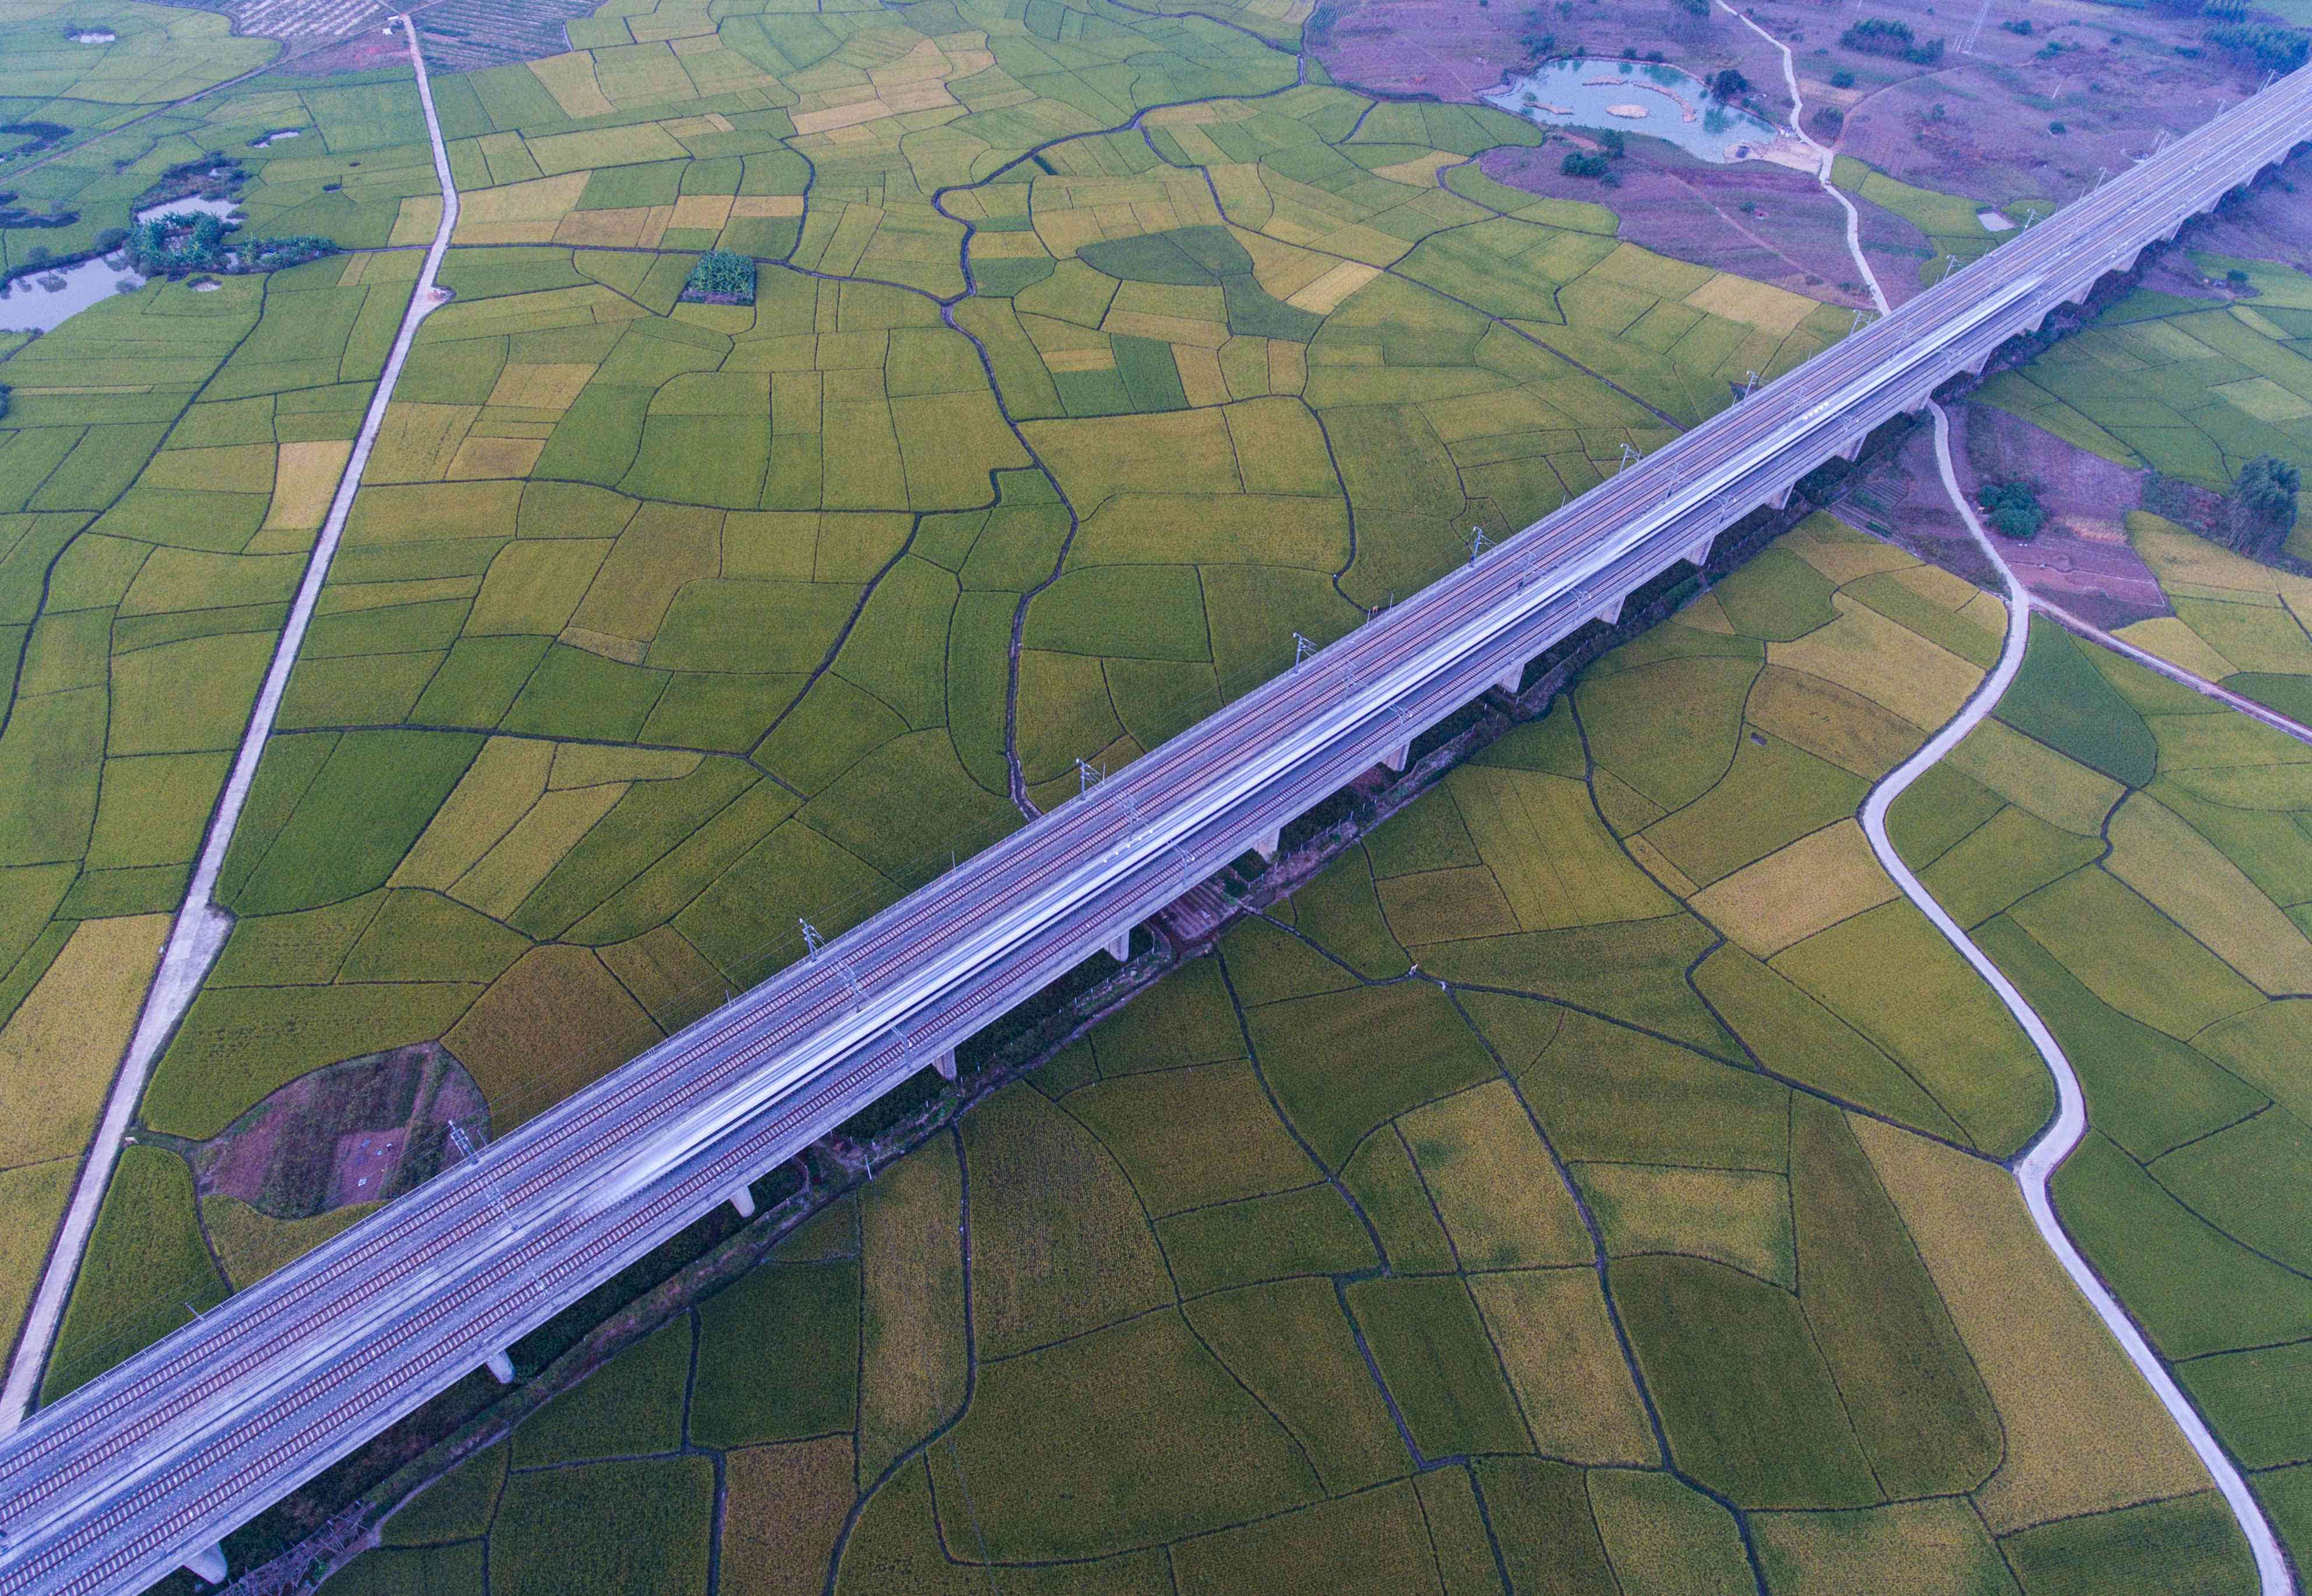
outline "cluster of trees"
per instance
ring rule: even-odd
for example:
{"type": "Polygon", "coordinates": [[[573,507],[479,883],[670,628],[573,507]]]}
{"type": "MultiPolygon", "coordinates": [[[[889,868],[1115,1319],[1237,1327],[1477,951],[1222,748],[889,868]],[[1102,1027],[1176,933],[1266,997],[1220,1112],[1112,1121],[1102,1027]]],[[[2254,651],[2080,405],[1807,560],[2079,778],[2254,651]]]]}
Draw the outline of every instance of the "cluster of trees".
{"type": "Polygon", "coordinates": [[[1914,65],[1931,65],[1940,63],[1945,49],[1945,40],[1940,37],[1925,42],[1918,41],[1908,23],[1873,16],[1848,27],[1840,37],[1841,45],[1860,53],[1896,57],[1914,65]]]}
{"type": "Polygon", "coordinates": [[[2274,72],[2290,73],[2305,65],[2312,51],[2312,34],[2292,28],[2247,23],[2233,23],[2209,29],[2203,37],[2208,44],[2253,60],[2255,65],[2274,72]]]}
{"type": "Polygon", "coordinates": [[[1709,80],[1710,93],[1718,100],[1730,103],[1747,92],[1751,86],[1746,76],[1737,69],[1730,66],[1720,70],[1709,80]]]}
{"type": "Polygon", "coordinates": [[[1995,529],[2004,536],[2026,541],[2036,536],[2045,522],[2046,513],[2031,484],[2019,481],[1984,484],[1978,492],[1978,502],[1989,516],[1995,529]]]}
{"type": "Polygon", "coordinates": [[[731,251],[711,250],[701,256],[679,297],[688,301],[735,304],[751,304],[755,301],[757,283],[755,261],[751,257],[731,251]]]}
{"type": "Polygon", "coordinates": [[[278,270],[337,252],[336,240],[317,234],[227,241],[228,225],[218,217],[205,214],[171,214],[146,221],[127,233],[125,247],[129,262],[143,275],[177,277],[196,271],[232,274],[278,270]]]}
{"type": "Polygon", "coordinates": [[[1569,152],[1561,162],[1561,172],[1567,176],[1596,179],[1607,188],[1619,187],[1620,179],[1611,163],[1626,156],[1626,141],[1620,130],[1604,129],[1595,133],[1601,150],[1594,153],[1575,150],[1569,152]]]}
{"type": "Polygon", "coordinates": [[[2268,559],[2279,552],[2296,525],[2300,474],[2297,466],[2265,454],[2250,460],[2240,469],[2225,505],[2223,540],[2230,548],[2251,557],[2268,559]]]}

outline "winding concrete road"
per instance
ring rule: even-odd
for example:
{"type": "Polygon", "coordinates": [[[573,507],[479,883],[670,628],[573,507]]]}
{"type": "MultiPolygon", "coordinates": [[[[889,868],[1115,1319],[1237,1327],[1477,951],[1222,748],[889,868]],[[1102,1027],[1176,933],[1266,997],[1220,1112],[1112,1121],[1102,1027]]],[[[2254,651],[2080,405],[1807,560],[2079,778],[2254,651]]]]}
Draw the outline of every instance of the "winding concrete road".
{"type": "MultiPolygon", "coordinates": [[[[1869,793],[1859,816],[1872,849],[1892,880],[1994,990],[2040,1054],[2056,1084],[2059,1112],[2040,1135],[2010,1165],[2038,1233],[2185,1435],[2227,1501],[2255,1555],[2263,1596],[2292,1596],[2297,1587],[2278,1538],[2239,1470],[2125,1310],[2078,1250],[2054,1211],[2051,1178],[2080,1144],[2088,1128],[2082,1086],[2053,1033],[2008,978],[1933,897],[1897,853],[1887,832],[1886,816],[1896,798],[1992,713],[2020,669],[2027,645],[2031,614],[2036,606],[2155,669],[2301,738],[2304,728],[2036,601],[2001,556],[1959,484],[1951,454],[1947,413],[1930,400],[1939,473],[1950,501],[2006,588],[2009,625],[2000,659],[1958,714],[1869,793]]],[[[1757,23],[1721,0],[1719,4],[1781,50],[1793,104],[1792,125],[1800,138],[1823,153],[1817,181],[1846,209],[1850,254],[1882,315],[1889,304],[1860,243],[1858,213],[1831,179],[1833,153],[1806,135],[1801,125],[1803,108],[1790,48],[1757,23]]]]}
{"type": "Polygon", "coordinates": [[[2296,1585],[2276,1535],[2238,1468],[2128,1313],[2075,1246],[2054,1210],[2049,1186],[2054,1173],[2079,1146],[2088,1128],[2083,1089],[2069,1060],[2048,1027],[2012,983],[1926,889],[1897,853],[1887,833],[1886,817],[1895,799],[1992,711],[2019,670],[2027,644],[2032,607],[2030,595],[2006,564],[1959,487],[1949,449],[1948,416],[1940,405],[1931,404],[1940,473],[1950,499],[2008,588],[2009,631],[1994,668],[1959,713],[1870,793],[1861,811],[1861,822],[1880,862],[1898,886],[1994,990],[2044,1059],[2057,1086],[2056,1117],[2010,1165],[2038,1233],[2183,1432],[2227,1501],[2255,1555],[2263,1596],[2293,1596],[2296,1585]]]}
{"type": "Polygon", "coordinates": [[[396,18],[407,39],[442,196],[442,217],[283,630],[146,998],[58,1230],[0,1394],[0,1435],[17,1426],[33,1400],[122,1141],[154,1064],[223,947],[232,919],[213,901],[219,873],[387,408],[418,324],[446,297],[436,291],[435,277],[458,217],[458,199],[416,31],[407,15],[396,18]]]}

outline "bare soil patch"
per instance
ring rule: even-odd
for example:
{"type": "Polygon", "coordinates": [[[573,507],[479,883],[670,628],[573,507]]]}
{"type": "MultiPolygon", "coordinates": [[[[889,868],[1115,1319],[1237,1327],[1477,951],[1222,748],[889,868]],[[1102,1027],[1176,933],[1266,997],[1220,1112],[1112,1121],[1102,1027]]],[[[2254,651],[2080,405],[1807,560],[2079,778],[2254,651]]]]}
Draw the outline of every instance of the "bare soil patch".
{"type": "MultiPolygon", "coordinates": [[[[2171,612],[2155,579],[2126,539],[2124,514],[2139,506],[2147,473],[2106,462],[2013,416],[1980,406],[1950,405],[1955,463],[1962,490],[1973,497],[1986,482],[2020,480],[2035,484],[2050,518],[2038,536],[2027,541],[1991,536],[2024,586],[2106,631],[2171,612]]],[[[1989,590],[2001,587],[1945,493],[1936,465],[1931,429],[1920,426],[1891,455],[1850,478],[1835,510],[1842,519],[1989,590]]]]}
{"type": "Polygon", "coordinates": [[[1555,36],[1557,53],[1569,53],[1577,45],[1592,56],[1617,57],[1627,48],[1642,58],[1654,56],[1703,78],[1728,65],[1742,71],[1757,91],[1759,113],[1771,120],[1786,119],[1789,106],[1776,53],[1719,9],[1700,19],[1663,0],[1582,0],[1572,5],[1542,4],[1530,8],[1516,0],[1477,7],[1466,0],[1325,0],[1305,32],[1310,51],[1337,82],[1392,95],[1468,100],[1528,65],[1530,57],[1520,39],[1531,30],[1555,36]]]}
{"type": "MultiPolygon", "coordinates": [[[[1498,148],[1480,157],[1481,170],[1499,181],[1535,194],[1607,204],[1621,217],[1620,237],[1660,253],[1756,279],[1831,302],[1858,306],[1868,304],[1844,244],[1843,213],[1809,176],[1761,161],[1717,167],[1674,151],[1659,152],[1632,138],[1630,156],[1616,165],[1621,187],[1607,191],[1593,179],[1568,177],[1559,170],[1572,135],[1561,135],[1538,148],[1498,148]]],[[[1908,227],[1888,217],[1890,240],[1898,247],[1908,227]]]]}
{"type": "Polygon", "coordinates": [[[450,1123],[483,1118],[487,1106],[462,1064],[437,1042],[345,1060],[310,1073],[276,1090],[216,1138],[192,1151],[199,1194],[232,1196],[278,1219],[306,1218],[346,1205],[387,1199],[427,1179],[442,1165],[450,1123]]]}
{"type": "Polygon", "coordinates": [[[2027,541],[1997,538],[2002,553],[2023,584],[2107,630],[2171,612],[2154,574],[2137,555],[2126,536],[2125,513],[2140,507],[2147,472],[2106,461],[2010,414],[1969,405],[1952,411],[1956,460],[1963,487],[1972,494],[1984,483],[2020,480],[2034,484],[2049,518],[2038,536],[2027,541]]]}
{"type": "Polygon", "coordinates": [[[1906,182],[2000,205],[2022,198],[2068,200],[2093,184],[2098,167],[2115,172],[2150,148],[2160,129],[2185,131],[2211,116],[2218,96],[2237,100],[2263,75],[2211,48],[2195,58],[2177,55],[2176,46],[2201,49],[2206,20],[2064,0],[1994,6],[1968,55],[1976,7],[1963,4],[1937,7],[1922,0],[1870,0],[1857,7],[1831,8],[1768,0],[1746,9],[1791,47],[1808,109],[1836,107],[1845,118],[1836,148],[1906,182]],[[1847,48],[1839,37],[1852,24],[1870,16],[1906,23],[1918,42],[1946,41],[1940,61],[1927,66],[1847,48]],[[1837,89],[1829,81],[1838,71],[1852,74],[1852,87],[1837,89]],[[2032,32],[2019,36],[2001,24],[2027,21],[2032,32]]]}

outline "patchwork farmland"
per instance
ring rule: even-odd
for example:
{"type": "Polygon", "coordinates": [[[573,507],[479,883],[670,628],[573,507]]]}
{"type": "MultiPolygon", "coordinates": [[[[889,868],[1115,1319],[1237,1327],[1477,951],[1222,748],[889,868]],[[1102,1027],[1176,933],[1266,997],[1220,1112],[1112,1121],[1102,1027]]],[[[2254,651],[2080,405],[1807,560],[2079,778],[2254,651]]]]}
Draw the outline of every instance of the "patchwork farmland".
{"type": "MultiPolygon", "coordinates": [[[[565,1548],[584,1544],[605,1588],[695,1589],[702,1565],[751,1592],[1000,1588],[1134,1592],[1569,1590],[1820,1590],[2253,1589],[2245,1550],[2191,1455],[2033,1238],[1999,1158],[2039,1123],[2048,1091],[2027,1043],[1874,864],[1851,810],[1980,679],[2004,619],[1975,589],[1824,519],[1784,538],[1724,587],[1598,663],[1553,711],[1460,768],[1295,896],[793,1235],[762,1269],[669,1325],[414,1501],[330,1591],[566,1589],[565,1548]],[[1736,839],[1713,821],[1738,797],[1750,822],[1736,839]],[[781,1351],[772,1370],[736,1349],[768,1336],[781,1351]]],[[[1960,776],[2003,815],[2023,759],[1969,750],[1960,776]]],[[[2109,1103],[2114,1121],[2173,1111],[2132,1081],[2109,1103]]],[[[2063,757],[2001,723],[1988,744],[2063,757]]]]}
{"type": "MultiPolygon", "coordinates": [[[[456,0],[414,13],[459,208],[432,310],[398,373],[214,890],[231,924],[136,1103],[38,1387],[52,1400],[726,999],[847,927],[1380,610],[1846,335],[1852,310],[1628,243],[1611,207],[1511,188],[1476,161],[1546,135],[1500,110],[1362,92],[1300,51],[1305,4],[511,5],[456,0]],[[708,251],[751,264],[751,303],[685,296],[708,251]]],[[[836,1195],[769,1256],[453,1467],[313,1570],[336,1592],[1081,1590],[2252,1592],[2258,1573],[2216,1483],[2034,1231],[2008,1170],[2057,1107],[2046,1067],[1995,995],[1887,877],[1855,816],[1872,788],[1969,701],[1999,656],[2006,609],[1975,584],[1818,513],[1610,654],[1312,878],[899,1161],[853,1169],[872,1125],[812,1167],[836,1195]]],[[[162,200],[230,199],[246,238],[322,238],[335,252],[285,271],[167,275],[0,347],[0,637],[17,661],[0,733],[0,1310],[15,1341],[228,773],[445,205],[402,31],[362,41],[361,70],[286,69],[290,45],[383,23],[358,8],[106,6],[101,45],[48,0],[4,0],[3,311],[162,200]]],[[[2293,1229],[2306,1140],[2294,999],[2310,991],[2297,744],[2059,632],[2036,629],[2022,678],[1893,811],[1901,853],[2055,1030],[2085,1080],[2091,1132],[2054,1183],[2063,1220],[2187,1390],[2290,1547],[2312,1543],[2291,1380],[2311,1326],[2293,1229]]],[[[2229,308],[2137,290],[1976,397],[2083,447],[2217,491],[2251,455],[2301,456],[2299,273],[2213,255],[2255,291],[2229,308]]],[[[2296,577],[2139,512],[2128,528],[2176,609],[2124,637],[2294,714],[2311,675],[2296,577]]],[[[1841,156],[1830,179],[1965,261],[1996,246],[1975,206],[1841,156]]]]}

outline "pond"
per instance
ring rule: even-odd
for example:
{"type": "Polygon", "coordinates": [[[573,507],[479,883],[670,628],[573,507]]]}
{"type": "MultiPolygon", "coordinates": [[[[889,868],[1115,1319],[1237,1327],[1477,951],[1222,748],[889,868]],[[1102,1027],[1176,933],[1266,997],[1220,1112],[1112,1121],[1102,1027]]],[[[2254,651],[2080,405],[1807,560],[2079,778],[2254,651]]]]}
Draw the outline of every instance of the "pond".
{"type": "Polygon", "coordinates": [[[161,217],[175,214],[206,214],[232,222],[240,202],[230,198],[213,198],[197,196],[187,196],[144,207],[134,213],[134,219],[139,224],[161,217]]]}
{"type": "Polygon", "coordinates": [[[1619,130],[1662,138],[1710,162],[1721,164],[1760,157],[1779,135],[1776,127],[1748,113],[1717,103],[1699,78],[1661,64],[1585,58],[1551,62],[1537,72],[1514,76],[1506,83],[1480,96],[1484,101],[1542,125],[1619,130]]]}
{"type": "Polygon", "coordinates": [[[77,311],[142,284],[144,279],[117,257],[87,261],[50,273],[20,278],[0,291],[0,331],[50,331],[77,311]]]}

